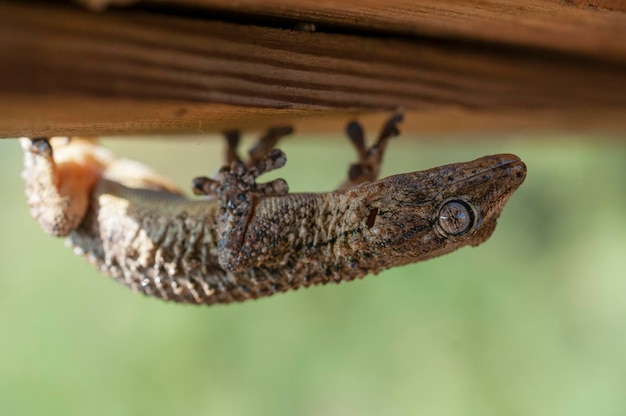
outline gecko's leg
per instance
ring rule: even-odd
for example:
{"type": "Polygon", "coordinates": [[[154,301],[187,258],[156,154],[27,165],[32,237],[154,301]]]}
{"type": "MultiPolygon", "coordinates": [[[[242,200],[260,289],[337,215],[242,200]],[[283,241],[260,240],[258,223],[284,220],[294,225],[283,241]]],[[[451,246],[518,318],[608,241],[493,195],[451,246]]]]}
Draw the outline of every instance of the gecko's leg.
{"type": "Polygon", "coordinates": [[[358,157],[358,161],[350,166],[348,173],[348,178],[338,189],[347,189],[362,183],[376,180],[380,172],[383,156],[389,139],[398,135],[399,131],[397,125],[403,120],[403,113],[397,112],[385,122],[377,140],[371,147],[367,148],[365,144],[364,132],[360,124],[355,121],[349,123],[346,129],[346,133],[357,151],[358,157]]]}
{"type": "MultiPolygon", "coordinates": [[[[277,179],[267,183],[257,183],[256,180],[261,174],[284,166],[286,159],[285,155],[281,150],[264,147],[246,164],[239,160],[235,160],[229,165],[225,166],[219,171],[218,178],[198,177],[193,180],[193,192],[200,195],[217,195],[219,207],[216,222],[216,229],[219,237],[218,248],[218,260],[221,267],[228,271],[236,271],[248,268],[256,262],[256,256],[261,249],[263,242],[256,239],[246,238],[249,223],[259,198],[266,196],[272,196],[285,195],[288,191],[288,187],[284,179],[277,179]]],[[[276,135],[268,135],[274,138],[276,135]]],[[[275,139],[267,139],[268,142],[275,139]]]]}

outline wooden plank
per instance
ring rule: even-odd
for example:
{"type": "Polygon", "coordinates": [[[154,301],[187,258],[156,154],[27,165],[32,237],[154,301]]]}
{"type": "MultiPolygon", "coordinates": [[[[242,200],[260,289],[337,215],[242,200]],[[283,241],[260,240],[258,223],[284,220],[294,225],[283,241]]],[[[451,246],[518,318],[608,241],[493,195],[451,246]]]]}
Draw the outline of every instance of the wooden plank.
{"type": "Polygon", "coordinates": [[[486,42],[581,54],[611,60],[626,62],[626,2],[622,0],[451,0],[346,0],[178,0],[85,0],[82,2],[101,10],[106,4],[119,3],[126,5],[140,3],[195,7],[199,9],[220,10],[259,16],[268,16],[333,25],[345,28],[407,35],[425,35],[437,38],[486,42]]]}
{"type": "Polygon", "coordinates": [[[428,39],[298,31],[165,15],[137,10],[117,10],[97,14],[59,4],[18,2],[0,1],[0,48],[3,52],[0,73],[0,137],[78,134],[204,132],[240,126],[258,127],[286,119],[306,119],[300,124],[306,129],[334,126],[333,122],[305,121],[313,117],[332,114],[345,121],[345,113],[389,111],[401,105],[421,121],[408,129],[430,124],[433,130],[450,131],[526,128],[572,128],[625,130],[626,124],[620,116],[626,107],[626,65],[583,56],[517,48],[503,50],[501,46],[435,41],[428,39]]]}

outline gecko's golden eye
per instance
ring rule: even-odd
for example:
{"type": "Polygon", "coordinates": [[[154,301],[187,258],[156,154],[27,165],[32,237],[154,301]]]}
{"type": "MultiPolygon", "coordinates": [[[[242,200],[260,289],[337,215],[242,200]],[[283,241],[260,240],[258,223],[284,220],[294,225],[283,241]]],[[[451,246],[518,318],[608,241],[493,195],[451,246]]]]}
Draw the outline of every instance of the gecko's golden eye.
{"type": "Polygon", "coordinates": [[[438,218],[439,226],[441,227],[442,231],[451,236],[459,236],[468,232],[473,226],[475,219],[474,212],[467,202],[460,200],[449,200],[442,205],[439,211],[438,218]]]}

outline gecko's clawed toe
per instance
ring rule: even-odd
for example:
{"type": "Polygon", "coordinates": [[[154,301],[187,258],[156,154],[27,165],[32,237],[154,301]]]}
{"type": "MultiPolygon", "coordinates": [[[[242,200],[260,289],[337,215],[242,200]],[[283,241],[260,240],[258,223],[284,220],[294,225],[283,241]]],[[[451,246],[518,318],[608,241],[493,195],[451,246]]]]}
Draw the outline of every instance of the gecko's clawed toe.
{"type": "Polygon", "coordinates": [[[346,133],[350,139],[357,151],[360,159],[363,158],[367,149],[366,149],[363,129],[360,123],[356,121],[351,121],[346,128],[346,133]]]}
{"type": "Polygon", "coordinates": [[[257,161],[265,157],[275,147],[279,140],[288,135],[293,133],[293,128],[290,126],[280,126],[278,127],[270,128],[249,151],[250,160],[249,164],[253,164],[257,161]]]}
{"type": "Polygon", "coordinates": [[[238,153],[238,148],[240,140],[240,135],[239,131],[235,130],[227,131],[223,133],[227,144],[225,154],[225,160],[226,164],[230,164],[236,161],[240,161],[241,159],[238,153]]]}
{"type": "Polygon", "coordinates": [[[379,139],[375,146],[377,145],[382,141],[392,137],[398,136],[400,133],[398,126],[398,124],[402,122],[404,118],[403,111],[399,110],[386,121],[379,135],[379,139]]]}
{"type": "Polygon", "coordinates": [[[286,163],[286,156],[282,150],[278,149],[271,149],[263,158],[256,160],[254,164],[249,167],[248,170],[255,178],[267,172],[283,167],[286,163]]]}
{"type": "Polygon", "coordinates": [[[287,182],[281,178],[277,179],[266,183],[256,184],[255,190],[256,192],[265,196],[279,196],[288,194],[289,188],[287,182]]]}
{"type": "Polygon", "coordinates": [[[220,186],[220,182],[216,180],[206,177],[197,177],[192,180],[192,190],[195,195],[212,195],[216,194],[220,186]]]}

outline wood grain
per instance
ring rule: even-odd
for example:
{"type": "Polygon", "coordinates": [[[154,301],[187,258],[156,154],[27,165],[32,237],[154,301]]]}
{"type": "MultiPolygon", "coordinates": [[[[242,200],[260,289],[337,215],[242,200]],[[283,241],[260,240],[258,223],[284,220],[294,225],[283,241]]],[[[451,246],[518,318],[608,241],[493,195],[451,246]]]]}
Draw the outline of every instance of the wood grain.
{"type": "Polygon", "coordinates": [[[203,9],[216,9],[265,16],[271,16],[329,24],[356,29],[400,34],[426,35],[442,39],[459,39],[570,52],[609,59],[617,58],[622,61],[626,58],[626,9],[624,0],[523,0],[388,0],[384,2],[377,0],[235,0],[152,0],[140,2],[191,6],[203,9]]]}
{"type": "MultiPolygon", "coordinates": [[[[608,34],[606,27],[598,30],[600,36],[579,45],[576,51],[548,43],[537,49],[530,40],[514,42],[495,37],[492,25],[491,42],[451,40],[452,31],[439,38],[406,36],[413,33],[400,24],[409,14],[385,9],[375,14],[373,4],[363,0],[350,16],[358,16],[359,26],[385,31],[382,20],[395,16],[398,27],[384,36],[364,33],[302,32],[287,28],[260,26],[161,13],[153,10],[114,9],[98,14],[60,3],[13,2],[0,0],[0,48],[3,52],[0,70],[0,137],[78,134],[112,134],[208,132],[235,127],[254,128],[296,119],[303,130],[325,130],[345,121],[346,114],[389,111],[401,106],[420,121],[407,129],[458,132],[472,130],[477,132],[518,129],[580,129],[625,131],[626,123],[621,115],[626,107],[626,45],[614,40],[601,51],[593,52],[590,45],[608,34]]],[[[279,2],[269,3],[266,9],[278,16],[281,9],[287,17],[310,16],[314,7],[322,7],[340,23],[349,17],[325,2],[298,2],[295,8],[279,2]]],[[[259,10],[259,2],[243,1],[232,3],[251,14],[259,10]]],[[[597,20],[578,26],[579,33],[591,33],[597,20]]],[[[420,13],[413,11],[413,27],[420,27],[420,13]]],[[[574,15],[587,9],[565,6],[574,15]]],[[[465,8],[453,2],[444,2],[449,7],[465,8]]],[[[426,7],[428,2],[420,1],[416,7],[426,7]]],[[[618,12],[607,12],[611,21],[618,12]]],[[[227,5],[212,1],[211,7],[227,5]]],[[[433,11],[434,20],[443,13],[433,11]]],[[[475,39],[484,36],[476,29],[475,39]]],[[[564,39],[570,32],[560,32],[564,39]]]]}

